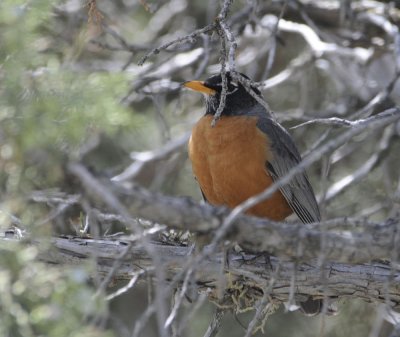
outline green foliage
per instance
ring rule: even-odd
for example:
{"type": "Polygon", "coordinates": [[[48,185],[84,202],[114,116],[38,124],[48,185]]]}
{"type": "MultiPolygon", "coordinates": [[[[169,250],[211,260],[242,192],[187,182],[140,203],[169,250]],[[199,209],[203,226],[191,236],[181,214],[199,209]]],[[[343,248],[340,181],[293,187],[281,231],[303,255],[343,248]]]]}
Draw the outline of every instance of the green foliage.
{"type": "MultiPolygon", "coordinates": [[[[57,2],[50,0],[20,1],[16,0],[0,0],[0,213],[9,211],[18,216],[26,226],[47,216],[49,210],[44,207],[27,205],[26,195],[32,190],[68,185],[63,168],[64,160],[76,158],[87,141],[98,135],[118,137],[137,127],[142,122],[118,102],[128,89],[128,78],[123,73],[87,73],[75,69],[65,61],[68,50],[63,50],[55,28],[59,23],[52,12],[57,2]]],[[[107,316],[106,305],[102,297],[94,297],[94,290],[88,282],[88,268],[64,268],[52,267],[37,261],[38,249],[0,240],[0,336],[13,337],[63,336],[80,337],[87,336],[106,337],[112,334],[97,329],[88,323],[93,319],[107,316]]],[[[10,223],[0,216],[0,228],[4,229],[10,223]]]]}
{"type": "Polygon", "coordinates": [[[79,145],[85,137],[86,132],[90,132],[90,128],[100,128],[105,131],[116,132],[118,128],[130,123],[130,114],[119,105],[115,98],[126,90],[126,82],[120,75],[96,74],[88,76],[77,74],[62,69],[56,64],[45,68],[44,72],[38,75],[30,74],[22,89],[22,97],[17,101],[7,102],[6,110],[8,113],[5,127],[16,135],[24,135],[17,138],[22,149],[27,150],[34,147],[52,145],[58,146],[60,150],[66,145],[70,146],[79,145]]]}
{"type": "Polygon", "coordinates": [[[140,120],[118,102],[126,92],[128,83],[126,75],[119,73],[94,73],[88,74],[82,71],[77,72],[70,68],[66,62],[62,63],[60,57],[68,51],[59,50],[55,52],[52,48],[58,38],[51,35],[51,27],[57,23],[52,17],[52,6],[55,1],[42,0],[28,2],[2,1],[0,5],[0,38],[2,45],[0,52],[0,186],[9,194],[28,190],[53,186],[63,178],[61,164],[64,157],[74,158],[78,155],[81,147],[91,136],[102,133],[118,136],[123,130],[131,130],[140,124],[140,120]]]}
{"type": "Polygon", "coordinates": [[[62,336],[80,337],[87,336],[107,337],[112,336],[110,333],[99,330],[87,324],[87,321],[94,317],[98,317],[106,313],[105,303],[99,298],[95,298],[93,288],[88,285],[87,274],[85,268],[67,268],[62,270],[56,267],[51,267],[36,260],[38,252],[35,247],[25,247],[13,242],[7,243],[1,242],[0,253],[0,335],[17,337],[62,336]]]}

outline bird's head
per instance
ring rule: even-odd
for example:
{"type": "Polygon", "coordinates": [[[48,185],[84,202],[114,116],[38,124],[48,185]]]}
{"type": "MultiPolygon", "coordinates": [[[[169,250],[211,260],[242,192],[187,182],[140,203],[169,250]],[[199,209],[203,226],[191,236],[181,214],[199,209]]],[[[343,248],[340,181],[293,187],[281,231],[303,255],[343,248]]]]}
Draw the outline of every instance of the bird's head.
{"type": "MultiPolygon", "coordinates": [[[[255,98],[251,95],[241,83],[233,79],[229,71],[226,73],[227,87],[227,91],[225,105],[221,115],[230,116],[241,115],[248,114],[255,105],[259,104],[255,98]]],[[[206,114],[214,115],[216,112],[220,103],[222,90],[223,90],[223,80],[221,74],[216,74],[203,81],[188,81],[183,84],[185,87],[204,94],[206,101],[206,114]]],[[[250,88],[256,96],[262,97],[260,92],[256,87],[252,86],[250,88]]],[[[241,74],[244,78],[249,79],[246,75],[241,74]]]]}

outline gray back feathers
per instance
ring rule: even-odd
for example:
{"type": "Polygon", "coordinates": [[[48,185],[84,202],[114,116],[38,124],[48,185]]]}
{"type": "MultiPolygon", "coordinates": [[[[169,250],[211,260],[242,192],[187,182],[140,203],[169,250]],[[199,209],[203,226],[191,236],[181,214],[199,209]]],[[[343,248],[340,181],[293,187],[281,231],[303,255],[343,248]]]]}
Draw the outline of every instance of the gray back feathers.
{"type": "MultiPolygon", "coordinates": [[[[271,177],[275,181],[284,176],[295,166],[301,161],[301,157],[291,137],[284,128],[264,114],[260,116],[257,123],[257,127],[269,137],[272,155],[272,159],[266,163],[266,168],[271,177]]],[[[308,179],[307,173],[305,171],[296,175],[287,185],[283,186],[280,190],[289,205],[303,223],[319,222],[321,218],[318,205],[311,185],[308,179]]]]}

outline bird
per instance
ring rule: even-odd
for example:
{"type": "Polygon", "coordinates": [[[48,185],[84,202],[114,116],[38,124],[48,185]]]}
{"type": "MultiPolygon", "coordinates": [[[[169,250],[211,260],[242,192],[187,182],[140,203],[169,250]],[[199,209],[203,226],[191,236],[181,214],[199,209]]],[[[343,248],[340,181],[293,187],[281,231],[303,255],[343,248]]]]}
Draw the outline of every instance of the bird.
{"type": "MultiPolygon", "coordinates": [[[[294,140],[284,127],[278,123],[260,102],[263,98],[260,91],[254,86],[245,87],[227,71],[225,74],[226,88],[225,104],[215,125],[213,121],[219,106],[223,89],[223,77],[221,73],[212,76],[203,81],[188,81],[183,83],[184,87],[202,93],[205,98],[206,111],[193,128],[188,147],[188,152],[193,172],[205,201],[212,205],[234,208],[249,198],[262,192],[287,173],[302,160],[294,140]]],[[[290,182],[279,189],[269,198],[248,209],[246,214],[281,222],[294,212],[303,223],[320,222],[321,216],[315,195],[306,172],[304,171],[295,176],[290,182]]],[[[310,297],[305,301],[300,303],[300,308],[306,315],[313,316],[322,311],[322,300],[315,300],[310,297]]],[[[243,77],[250,80],[246,75],[239,73],[243,77]]]]}

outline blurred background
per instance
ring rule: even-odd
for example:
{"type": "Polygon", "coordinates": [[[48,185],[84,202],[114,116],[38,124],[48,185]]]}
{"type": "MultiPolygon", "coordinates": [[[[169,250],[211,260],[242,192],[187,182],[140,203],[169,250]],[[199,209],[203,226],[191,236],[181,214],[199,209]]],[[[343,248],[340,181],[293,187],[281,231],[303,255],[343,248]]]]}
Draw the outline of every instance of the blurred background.
{"type": "MultiPolygon", "coordinates": [[[[221,8],[219,1],[159,0],[64,0],[1,0],[0,5],[0,227],[3,231],[13,226],[26,230],[32,238],[64,234],[79,235],[88,206],[72,198],[81,190],[79,184],[65,169],[66,162],[81,161],[97,176],[144,187],[170,195],[191,197],[200,202],[201,196],[187,159],[186,144],[191,128],[204,112],[202,96],[182,89],[181,83],[187,80],[202,80],[220,70],[220,39],[217,34],[198,34],[192,38],[186,38],[150,56],[143,65],[137,64],[147,52],[179,37],[183,37],[214,21],[221,8]]],[[[232,3],[227,21],[237,39],[236,68],[261,85],[260,89],[278,119],[292,134],[304,155],[343,132],[344,128],[323,124],[311,124],[292,129],[296,125],[317,118],[337,117],[352,120],[366,118],[398,104],[400,99],[399,72],[399,34],[400,10],[396,1],[381,1],[243,0],[232,3]]],[[[150,286],[142,285],[108,303],[102,297],[92,297],[96,290],[88,280],[94,261],[78,269],[46,266],[34,259],[41,250],[5,242],[0,244],[0,336],[131,336],[136,319],[146,308],[150,286]]],[[[310,168],[309,175],[319,200],[324,219],[347,216],[379,221],[398,214],[400,195],[399,163],[400,144],[399,140],[400,128],[398,124],[363,133],[310,168]]],[[[372,335],[378,313],[378,306],[353,300],[339,303],[340,313],[334,317],[307,318],[299,313],[284,312],[283,308],[269,318],[265,327],[266,336],[388,336],[393,328],[386,322],[372,335]]],[[[241,336],[253,313],[226,315],[219,336],[241,336]]],[[[185,336],[203,336],[214,309],[213,304],[205,304],[185,331],[185,336]]],[[[126,230],[114,221],[105,221],[101,223],[104,234],[126,230]]],[[[157,336],[157,328],[150,322],[143,331],[143,336],[157,336]]]]}

